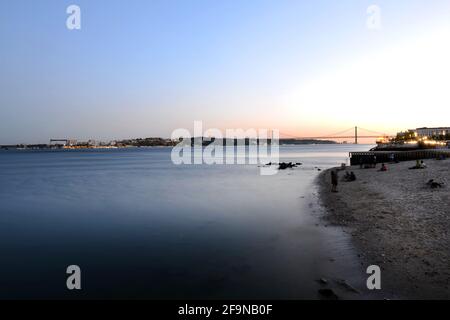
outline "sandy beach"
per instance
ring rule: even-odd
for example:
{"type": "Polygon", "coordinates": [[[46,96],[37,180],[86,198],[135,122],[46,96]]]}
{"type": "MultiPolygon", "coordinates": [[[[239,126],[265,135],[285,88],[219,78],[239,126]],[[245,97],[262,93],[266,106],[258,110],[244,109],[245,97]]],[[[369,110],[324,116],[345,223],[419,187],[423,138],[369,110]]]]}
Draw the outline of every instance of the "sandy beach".
{"type": "Polygon", "coordinates": [[[326,208],[325,223],[342,226],[346,232],[350,233],[363,265],[380,265],[382,272],[382,290],[388,295],[400,298],[415,299],[450,299],[450,293],[450,160],[427,160],[425,169],[409,170],[416,162],[405,162],[394,164],[387,164],[389,170],[381,173],[379,163],[376,169],[361,169],[356,166],[339,171],[338,193],[331,193],[330,170],[324,171],[319,177],[321,202],[326,208]],[[351,182],[342,181],[346,171],[354,171],[358,180],[351,182]],[[426,184],[431,179],[443,184],[443,188],[432,188],[426,184]]]}

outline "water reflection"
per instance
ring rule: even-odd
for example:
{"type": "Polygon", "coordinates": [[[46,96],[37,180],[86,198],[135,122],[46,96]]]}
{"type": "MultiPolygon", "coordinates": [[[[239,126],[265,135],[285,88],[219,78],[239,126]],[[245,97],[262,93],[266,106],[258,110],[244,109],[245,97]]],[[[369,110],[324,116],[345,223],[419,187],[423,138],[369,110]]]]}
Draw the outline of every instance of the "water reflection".
{"type": "Polygon", "coordinates": [[[170,162],[170,149],[144,149],[58,152],[1,152],[0,157],[0,199],[2,206],[0,218],[0,252],[2,256],[0,298],[70,298],[74,297],[107,298],[316,298],[317,284],[314,280],[324,275],[347,276],[361,275],[359,268],[351,267],[353,257],[347,239],[338,230],[317,226],[320,209],[314,196],[313,180],[319,172],[314,167],[328,167],[345,162],[350,150],[367,150],[368,146],[319,146],[280,147],[282,160],[304,163],[299,169],[282,171],[274,176],[261,176],[256,165],[205,166],[175,166],[170,162]],[[83,289],[81,293],[68,292],[65,288],[65,268],[72,264],[81,265],[83,276],[83,289]],[[340,258],[331,263],[336,250],[341,250],[340,258]]]}

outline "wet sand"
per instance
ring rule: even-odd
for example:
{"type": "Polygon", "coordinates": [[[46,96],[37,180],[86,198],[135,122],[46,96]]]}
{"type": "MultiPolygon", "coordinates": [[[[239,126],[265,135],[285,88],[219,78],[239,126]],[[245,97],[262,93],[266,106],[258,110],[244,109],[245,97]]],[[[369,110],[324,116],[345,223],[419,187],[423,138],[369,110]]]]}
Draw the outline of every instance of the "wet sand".
{"type": "Polygon", "coordinates": [[[388,172],[379,172],[380,165],[375,169],[360,169],[359,166],[348,167],[346,171],[354,171],[358,180],[352,182],[341,181],[345,171],[339,171],[338,193],[331,193],[330,169],[325,171],[318,177],[320,199],[327,212],[324,218],[326,223],[341,226],[350,234],[364,264],[368,265],[375,264],[380,266],[382,274],[382,291],[391,297],[414,299],[450,299],[450,160],[428,160],[426,169],[411,170],[407,168],[414,166],[416,162],[406,162],[395,164],[388,164],[388,172]],[[434,189],[425,184],[431,179],[443,183],[443,187],[434,189]]]}

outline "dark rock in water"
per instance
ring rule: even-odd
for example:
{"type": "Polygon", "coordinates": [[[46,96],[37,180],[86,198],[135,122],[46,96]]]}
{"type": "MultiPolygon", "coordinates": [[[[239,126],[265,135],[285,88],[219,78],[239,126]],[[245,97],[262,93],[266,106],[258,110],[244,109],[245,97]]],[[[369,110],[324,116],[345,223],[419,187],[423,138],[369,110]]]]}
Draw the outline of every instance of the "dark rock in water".
{"type": "Polygon", "coordinates": [[[321,169],[319,168],[316,170],[321,171],[321,169]]]}
{"type": "Polygon", "coordinates": [[[346,280],[337,280],[336,282],[346,289],[346,290],[350,291],[354,293],[360,294],[360,291],[356,289],[348,283],[347,284],[346,280]]]}
{"type": "Polygon", "coordinates": [[[298,162],[295,164],[298,166],[302,165],[302,163],[298,162]]]}
{"type": "Polygon", "coordinates": [[[319,289],[318,292],[320,295],[328,299],[333,300],[338,300],[338,297],[332,289],[319,289]]]}
{"type": "Polygon", "coordinates": [[[283,162],[281,163],[279,163],[279,168],[277,169],[281,170],[284,170],[289,168],[293,168],[297,167],[297,165],[292,163],[292,162],[287,163],[283,162]]]}

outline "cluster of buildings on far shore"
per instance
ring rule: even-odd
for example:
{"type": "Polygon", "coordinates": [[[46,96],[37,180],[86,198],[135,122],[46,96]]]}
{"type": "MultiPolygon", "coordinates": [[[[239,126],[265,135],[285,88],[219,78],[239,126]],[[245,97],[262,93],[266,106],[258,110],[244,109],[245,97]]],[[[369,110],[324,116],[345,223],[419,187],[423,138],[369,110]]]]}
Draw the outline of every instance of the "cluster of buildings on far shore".
{"type": "Polygon", "coordinates": [[[426,137],[430,138],[435,137],[450,137],[450,127],[440,127],[432,128],[422,127],[424,128],[420,128],[409,130],[409,131],[413,132],[418,135],[417,136],[421,138],[426,137]]]}
{"type": "MultiPolygon", "coordinates": [[[[101,142],[92,139],[84,142],[80,142],[74,139],[50,139],[49,144],[28,144],[6,145],[0,145],[0,149],[88,149],[97,149],[137,147],[155,147],[162,146],[166,147],[175,146],[181,140],[176,140],[154,137],[152,138],[140,138],[134,139],[118,140],[107,142],[101,142]]],[[[445,148],[450,148],[450,127],[434,127],[432,128],[424,127],[399,132],[394,138],[383,137],[377,140],[377,149],[400,149],[445,148]]],[[[332,141],[285,139],[281,139],[279,144],[300,144],[323,143],[336,143],[332,141]]]]}
{"type": "Polygon", "coordinates": [[[90,139],[91,140],[81,142],[74,139],[50,139],[49,144],[28,144],[6,145],[0,145],[0,149],[6,150],[11,149],[111,149],[115,148],[138,147],[167,146],[174,146],[177,142],[170,139],[156,138],[139,138],[135,139],[120,140],[107,142],[103,142],[90,139]]]}
{"type": "Polygon", "coordinates": [[[434,127],[430,128],[426,127],[420,127],[422,128],[411,129],[397,133],[395,137],[389,140],[381,140],[377,141],[378,149],[387,148],[399,148],[403,149],[424,148],[450,148],[450,127],[434,127]]]}
{"type": "Polygon", "coordinates": [[[171,146],[176,145],[174,141],[170,139],[165,139],[157,137],[151,138],[141,138],[121,140],[116,140],[108,142],[101,142],[93,140],[89,140],[88,142],[78,142],[75,140],[67,140],[67,143],[62,146],[65,148],[75,148],[79,147],[84,148],[117,148],[134,147],[167,146],[171,146]]]}

